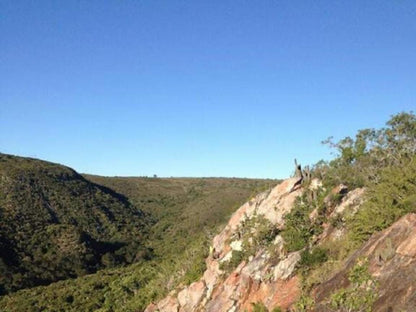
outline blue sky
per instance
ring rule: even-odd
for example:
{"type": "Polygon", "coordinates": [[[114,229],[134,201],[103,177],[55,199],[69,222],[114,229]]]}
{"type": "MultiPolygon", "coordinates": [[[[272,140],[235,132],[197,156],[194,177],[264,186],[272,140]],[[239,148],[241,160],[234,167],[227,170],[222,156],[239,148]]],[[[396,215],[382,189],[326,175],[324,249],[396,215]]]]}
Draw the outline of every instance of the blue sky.
{"type": "Polygon", "coordinates": [[[358,129],[383,126],[391,114],[416,109],[416,1],[405,1],[128,1],[0,1],[0,152],[35,157],[65,164],[79,171],[104,175],[221,176],[282,178],[291,174],[295,156],[303,165],[330,158],[329,150],[319,143],[332,134],[336,138],[354,134],[358,129]]]}

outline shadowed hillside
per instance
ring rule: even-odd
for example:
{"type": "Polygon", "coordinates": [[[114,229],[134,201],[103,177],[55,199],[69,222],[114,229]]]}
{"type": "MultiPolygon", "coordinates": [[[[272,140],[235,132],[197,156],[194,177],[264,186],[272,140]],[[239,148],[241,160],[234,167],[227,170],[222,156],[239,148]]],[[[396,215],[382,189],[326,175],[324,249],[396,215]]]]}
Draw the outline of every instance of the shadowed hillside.
{"type": "Polygon", "coordinates": [[[142,244],[147,231],[149,219],[143,212],[131,205],[125,197],[107,188],[90,182],[68,167],[39,160],[0,154],[0,242],[1,246],[0,263],[1,276],[0,283],[2,293],[18,289],[51,282],[94,272],[99,268],[137,261],[147,256],[148,252],[142,244]]]}

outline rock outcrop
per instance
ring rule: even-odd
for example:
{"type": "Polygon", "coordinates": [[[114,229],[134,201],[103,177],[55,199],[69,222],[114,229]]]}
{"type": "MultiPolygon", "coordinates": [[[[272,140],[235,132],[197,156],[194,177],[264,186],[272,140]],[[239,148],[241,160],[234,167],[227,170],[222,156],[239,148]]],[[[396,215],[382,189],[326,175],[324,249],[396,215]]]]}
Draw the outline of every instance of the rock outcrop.
{"type": "MultiPolygon", "coordinates": [[[[207,268],[200,280],[186,287],[171,292],[166,298],[147,307],[146,312],[181,312],[202,311],[213,312],[252,311],[254,303],[261,303],[270,311],[277,307],[284,311],[292,311],[294,303],[298,300],[301,294],[301,281],[296,271],[297,265],[301,258],[301,251],[287,252],[284,247],[283,239],[277,232],[272,243],[272,253],[270,248],[260,248],[247,259],[238,260],[236,268],[228,271],[223,268],[223,264],[233,259],[234,254],[242,251],[244,245],[240,234],[241,226],[248,221],[260,215],[278,229],[282,229],[284,225],[284,215],[291,210],[297,197],[305,191],[301,187],[293,191],[293,186],[298,178],[293,178],[284,181],[270,191],[260,194],[242,206],[233,214],[225,228],[213,240],[210,254],[206,261],[207,268]]],[[[369,272],[377,281],[377,296],[373,308],[374,312],[415,311],[416,303],[416,214],[408,214],[385,230],[375,234],[351,256],[345,260],[344,264],[332,277],[313,288],[310,294],[316,303],[314,310],[323,312],[332,311],[328,306],[328,299],[337,289],[349,287],[348,273],[359,259],[367,259],[369,266],[369,272]]],[[[342,219],[345,215],[354,215],[363,203],[365,190],[359,188],[348,192],[345,186],[341,185],[330,192],[331,196],[326,199],[332,208],[327,211],[327,220],[338,218],[342,219]]],[[[336,227],[329,222],[322,224],[323,232],[312,240],[313,245],[319,245],[342,238],[346,230],[341,226],[336,227]]],[[[313,180],[308,187],[312,190],[321,187],[319,181],[313,180]]],[[[312,223],[318,214],[313,211],[309,217],[312,223]]],[[[257,229],[252,228],[254,234],[257,229]]]]}

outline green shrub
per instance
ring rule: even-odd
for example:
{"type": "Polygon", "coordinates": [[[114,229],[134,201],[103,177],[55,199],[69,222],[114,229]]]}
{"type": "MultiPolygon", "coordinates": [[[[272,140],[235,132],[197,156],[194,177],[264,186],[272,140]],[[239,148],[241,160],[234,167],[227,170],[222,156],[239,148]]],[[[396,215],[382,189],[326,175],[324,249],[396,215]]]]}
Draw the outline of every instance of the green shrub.
{"type": "Polygon", "coordinates": [[[256,215],[251,218],[244,221],[239,227],[237,231],[241,241],[242,241],[242,246],[245,257],[254,256],[259,250],[268,246],[273,242],[279,231],[275,225],[274,225],[267,219],[262,215],[256,215]]]}
{"type": "MultiPolygon", "coordinates": [[[[291,252],[300,250],[308,245],[309,240],[315,235],[321,234],[322,229],[319,218],[314,222],[311,221],[309,217],[310,213],[316,208],[320,208],[320,202],[318,201],[309,199],[306,191],[301,197],[298,197],[291,211],[284,216],[285,224],[284,230],[281,232],[281,236],[283,237],[287,251],[291,252]]],[[[318,196],[320,199],[322,196],[318,196]]]]}
{"type": "Polygon", "coordinates": [[[319,247],[315,247],[311,252],[309,249],[307,249],[301,252],[301,258],[297,266],[303,270],[308,270],[308,269],[316,266],[328,260],[328,251],[325,249],[319,247]]]}
{"type": "Polygon", "coordinates": [[[303,294],[299,299],[294,305],[294,309],[292,310],[295,312],[310,312],[314,311],[315,306],[315,302],[313,298],[307,295],[303,294]]]}
{"type": "Polygon", "coordinates": [[[351,270],[348,277],[351,284],[348,288],[342,288],[333,293],[331,296],[329,305],[332,309],[336,309],[342,311],[371,312],[373,304],[377,298],[377,283],[368,271],[368,263],[365,261],[359,261],[351,270]]]}
{"type": "MultiPolygon", "coordinates": [[[[251,303],[252,307],[252,312],[269,312],[269,311],[265,305],[261,302],[257,302],[255,303],[251,303]]],[[[280,307],[276,307],[272,309],[271,312],[282,312],[282,311],[280,307]]]]}
{"type": "Polygon", "coordinates": [[[250,256],[254,256],[260,249],[269,247],[279,232],[275,225],[274,225],[262,215],[255,215],[250,218],[243,221],[239,226],[235,235],[230,239],[241,240],[242,244],[242,251],[234,250],[232,252],[232,257],[229,261],[221,262],[220,267],[223,271],[229,272],[237,267],[243,260],[247,260],[250,256]]]}
{"type": "Polygon", "coordinates": [[[269,312],[266,306],[261,302],[256,302],[258,303],[251,303],[252,307],[252,312],[269,312]]]}
{"type": "Polygon", "coordinates": [[[220,265],[220,269],[226,272],[229,272],[233,270],[245,259],[245,255],[243,251],[235,250],[233,250],[232,253],[230,260],[221,262],[220,265]]]}
{"type": "Polygon", "coordinates": [[[361,242],[365,241],[369,236],[375,232],[385,229],[403,215],[410,212],[416,212],[416,156],[400,165],[389,166],[381,171],[378,183],[370,185],[367,192],[367,200],[362,206],[356,215],[349,218],[347,224],[351,233],[351,237],[354,241],[361,242]]]}

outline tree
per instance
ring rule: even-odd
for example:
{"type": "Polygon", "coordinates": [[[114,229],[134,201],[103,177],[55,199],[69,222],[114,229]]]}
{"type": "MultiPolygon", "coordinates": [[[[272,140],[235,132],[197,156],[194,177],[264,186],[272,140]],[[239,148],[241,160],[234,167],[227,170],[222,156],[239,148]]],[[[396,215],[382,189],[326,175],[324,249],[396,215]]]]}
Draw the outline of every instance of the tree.
{"type": "Polygon", "coordinates": [[[379,180],[380,171],[389,166],[397,165],[408,163],[415,154],[416,150],[416,116],[411,112],[403,112],[393,116],[386,124],[386,128],[376,129],[367,129],[359,130],[354,138],[346,137],[334,143],[332,136],[321,143],[329,145],[335,152],[336,158],[323,167],[321,162],[318,172],[326,178],[326,183],[332,186],[342,183],[347,184],[351,188],[363,186],[374,181],[376,184],[379,180]]]}

